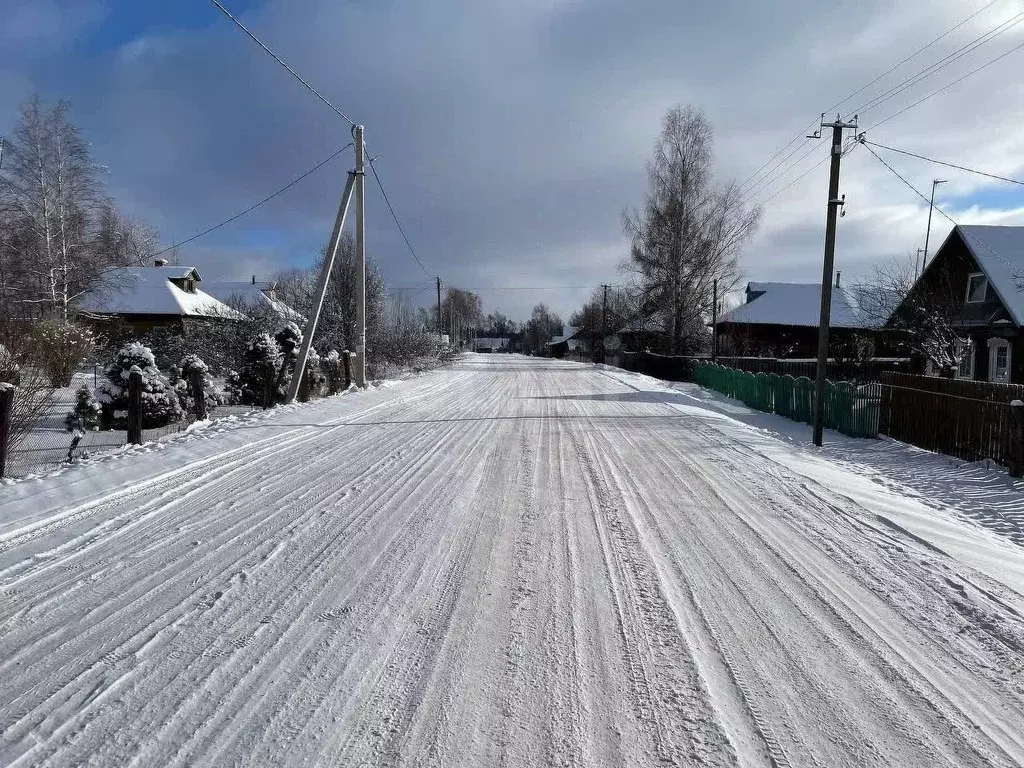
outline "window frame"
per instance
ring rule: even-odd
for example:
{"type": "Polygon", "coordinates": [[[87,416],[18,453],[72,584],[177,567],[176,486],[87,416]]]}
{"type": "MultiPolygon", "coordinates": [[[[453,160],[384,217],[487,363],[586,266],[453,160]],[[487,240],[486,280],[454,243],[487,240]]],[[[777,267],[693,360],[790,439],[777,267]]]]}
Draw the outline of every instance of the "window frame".
{"type": "Polygon", "coordinates": [[[987,344],[989,353],[989,362],[987,374],[988,381],[994,383],[1009,383],[1012,376],[1013,346],[1010,340],[1002,337],[993,337],[988,340],[987,344]],[[997,378],[997,365],[998,353],[1000,349],[1006,350],[1006,357],[1005,378],[997,378]]]}
{"type": "Polygon", "coordinates": [[[984,272],[969,273],[965,298],[965,304],[982,304],[986,302],[988,283],[988,279],[984,272]],[[972,292],[971,288],[975,278],[981,278],[983,282],[982,295],[981,299],[971,299],[972,292]]]}

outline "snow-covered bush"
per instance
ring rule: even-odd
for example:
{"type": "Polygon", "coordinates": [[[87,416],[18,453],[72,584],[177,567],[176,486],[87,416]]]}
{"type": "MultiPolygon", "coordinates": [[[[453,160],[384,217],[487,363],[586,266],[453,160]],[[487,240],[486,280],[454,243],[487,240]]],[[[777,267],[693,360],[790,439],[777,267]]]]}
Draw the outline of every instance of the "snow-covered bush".
{"type": "Polygon", "coordinates": [[[267,408],[274,404],[276,385],[284,357],[276,339],[267,332],[255,337],[248,346],[244,358],[244,365],[239,375],[240,399],[243,404],[260,406],[267,408]]]}
{"type": "Polygon", "coordinates": [[[39,365],[49,378],[52,387],[69,387],[74,372],[94,351],[96,343],[95,334],[87,328],[68,322],[44,322],[35,327],[34,335],[36,357],[39,365]]]}
{"type": "Polygon", "coordinates": [[[305,376],[307,381],[308,390],[306,393],[308,397],[319,397],[324,394],[327,383],[327,377],[324,372],[323,365],[323,360],[315,349],[311,346],[308,353],[305,376]]]}
{"type": "Polygon", "coordinates": [[[282,355],[279,367],[275,390],[275,401],[284,402],[298,356],[298,352],[303,336],[297,325],[293,322],[287,322],[274,336],[282,355]]]}
{"type": "Polygon", "coordinates": [[[203,394],[207,413],[223,403],[222,398],[216,389],[208,366],[198,355],[190,354],[181,359],[180,365],[172,366],[170,378],[182,408],[186,413],[195,414],[194,376],[199,375],[203,380],[203,394]]]}
{"type": "Polygon", "coordinates": [[[185,415],[177,396],[168,380],[157,368],[153,354],[149,348],[136,341],[122,346],[104,372],[106,378],[96,389],[96,396],[103,410],[105,424],[112,425],[114,411],[127,410],[128,400],[129,374],[134,365],[142,372],[142,428],[160,427],[180,420],[185,415]]]}
{"type": "Polygon", "coordinates": [[[326,356],[321,359],[321,369],[325,378],[326,392],[330,395],[336,394],[344,389],[346,385],[345,376],[344,361],[341,355],[335,350],[331,350],[326,356]]]}
{"type": "Polygon", "coordinates": [[[101,416],[101,406],[88,386],[83,383],[76,392],[76,402],[74,408],[65,416],[65,426],[68,431],[98,429],[101,416]]]}
{"type": "Polygon", "coordinates": [[[225,384],[222,395],[222,400],[224,405],[237,405],[242,404],[242,386],[240,374],[234,370],[229,370],[226,375],[225,384]]]}

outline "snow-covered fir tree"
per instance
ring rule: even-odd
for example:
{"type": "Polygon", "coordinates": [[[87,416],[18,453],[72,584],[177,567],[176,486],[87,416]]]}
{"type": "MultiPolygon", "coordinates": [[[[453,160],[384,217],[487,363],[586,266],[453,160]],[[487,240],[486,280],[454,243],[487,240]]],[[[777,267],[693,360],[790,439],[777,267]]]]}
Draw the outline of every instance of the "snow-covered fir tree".
{"type": "Polygon", "coordinates": [[[241,403],[248,405],[256,405],[266,408],[273,405],[276,384],[284,356],[278,343],[270,333],[264,333],[255,337],[248,346],[245,354],[243,367],[239,374],[239,383],[241,390],[241,403]]]}
{"type": "Polygon", "coordinates": [[[128,405],[129,374],[134,365],[142,372],[142,428],[160,427],[181,420],[184,414],[176,394],[167,378],[157,368],[152,351],[141,343],[133,342],[122,346],[104,372],[106,378],[96,387],[96,397],[104,411],[106,422],[113,422],[113,411],[126,410],[128,405]]]}

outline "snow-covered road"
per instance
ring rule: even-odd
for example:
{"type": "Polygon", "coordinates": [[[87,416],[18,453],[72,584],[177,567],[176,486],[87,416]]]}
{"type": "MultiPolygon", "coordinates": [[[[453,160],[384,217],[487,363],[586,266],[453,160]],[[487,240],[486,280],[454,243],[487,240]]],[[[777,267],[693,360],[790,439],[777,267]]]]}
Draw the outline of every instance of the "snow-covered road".
{"type": "Polygon", "coordinates": [[[943,535],[985,555],[984,566],[907,528],[900,518],[940,513],[699,404],[679,405],[644,378],[570,363],[509,356],[471,356],[453,369],[295,409],[219,434],[199,434],[154,453],[80,468],[45,481],[0,489],[0,764],[145,766],[302,765],[347,766],[1008,766],[1024,764],[1024,598],[999,573],[1022,567],[1021,548],[948,515],[943,535]]]}

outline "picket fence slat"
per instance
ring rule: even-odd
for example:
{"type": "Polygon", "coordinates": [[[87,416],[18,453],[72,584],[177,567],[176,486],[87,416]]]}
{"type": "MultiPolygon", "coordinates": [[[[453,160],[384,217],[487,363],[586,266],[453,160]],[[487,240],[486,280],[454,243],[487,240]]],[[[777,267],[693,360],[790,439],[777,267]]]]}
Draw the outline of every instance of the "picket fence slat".
{"type": "MultiPolygon", "coordinates": [[[[693,380],[702,386],[741,401],[753,409],[775,414],[810,424],[813,420],[814,406],[814,382],[807,376],[794,377],[775,373],[742,371],[716,364],[699,364],[694,369],[693,380]]],[[[858,386],[846,381],[836,382],[827,381],[824,409],[824,426],[854,437],[877,437],[882,405],[882,394],[878,384],[858,386]]]]}

